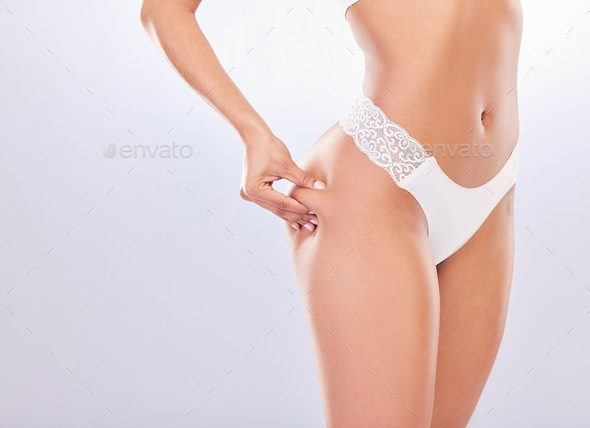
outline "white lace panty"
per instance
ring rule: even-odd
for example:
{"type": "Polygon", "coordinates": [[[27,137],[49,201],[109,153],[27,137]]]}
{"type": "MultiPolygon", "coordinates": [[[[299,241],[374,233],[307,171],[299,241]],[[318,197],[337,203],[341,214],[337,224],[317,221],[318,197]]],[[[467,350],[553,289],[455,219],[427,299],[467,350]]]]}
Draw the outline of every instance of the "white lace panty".
{"type": "Polygon", "coordinates": [[[518,158],[518,141],[500,171],[489,182],[474,188],[466,188],[452,181],[441,169],[435,157],[428,155],[421,144],[409,135],[407,131],[399,125],[389,120],[381,109],[373,104],[371,99],[365,96],[360,96],[355,100],[346,114],[340,119],[339,123],[345,133],[352,137],[356,146],[376,165],[386,170],[398,186],[409,191],[416,199],[425,213],[428,224],[428,236],[435,264],[440,263],[461,248],[478,229],[501,199],[516,182],[519,167],[518,158]]]}

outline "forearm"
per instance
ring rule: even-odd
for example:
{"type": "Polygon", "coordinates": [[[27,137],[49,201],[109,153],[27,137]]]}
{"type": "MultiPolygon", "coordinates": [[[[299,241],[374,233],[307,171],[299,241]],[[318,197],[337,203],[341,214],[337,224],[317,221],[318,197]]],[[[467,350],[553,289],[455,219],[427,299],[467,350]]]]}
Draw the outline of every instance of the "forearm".
{"type": "Polygon", "coordinates": [[[145,1],[141,10],[141,21],[148,35],[164,54],[175,69],[186,81],[193,88],[220,114],[236,129],[245,144],[259,136],[271,134],[269,127],[249,103],[236,85],[226,73],[200,28],[195,17],[195,7],[175,3],[145,1]]]}

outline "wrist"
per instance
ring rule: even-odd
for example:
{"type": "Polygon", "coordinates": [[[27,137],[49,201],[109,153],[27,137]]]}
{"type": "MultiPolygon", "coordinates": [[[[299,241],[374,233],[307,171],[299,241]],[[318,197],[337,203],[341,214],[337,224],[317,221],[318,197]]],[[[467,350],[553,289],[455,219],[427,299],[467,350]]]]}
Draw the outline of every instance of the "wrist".
{"type": "Polygon", "coordinates": [[[258,121],[256,122],[251,122],[242,126],[237,130],[244,145],[247,146],[254,144],[258,141],[269,138],[274,135],[271,130],[268,126],[264,121],[258,121]]]}

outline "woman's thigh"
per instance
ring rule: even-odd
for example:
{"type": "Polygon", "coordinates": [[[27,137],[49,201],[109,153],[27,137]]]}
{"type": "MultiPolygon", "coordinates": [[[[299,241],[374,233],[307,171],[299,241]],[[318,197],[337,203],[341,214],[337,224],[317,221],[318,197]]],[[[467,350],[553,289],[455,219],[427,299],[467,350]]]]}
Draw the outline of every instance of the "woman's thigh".
{"type": "Polygon", "coordinates": [[[430,424],[433,403],[439,321],[439,300],[436,270],[427,240],[425,217],[413,196],[395,185],[388,173],[375,165],[355,147],[353,141],[334,127],[321,137],[299,164],[304,169],[312,172],[328,186],[322,190],[292,188],[287,192],[317,213],[319,224],[313,233],[303,228],[297,231],[286,224],[286,229],[311,335],[324,412],[329,427],[424,427],[430,424]]]}
{"type": "Polygon", "coordinates": [[[475,235],[459,250],[448,259],[437,265],[440,297],[440,326],[434,409],[433,413],[432,428],[465,427],[472,415],[489,375],[502,339],[507,314],[509,294],[512,280],[514,253],[514,229],[513,210],[514,186],[498,204],[475,235]]]}

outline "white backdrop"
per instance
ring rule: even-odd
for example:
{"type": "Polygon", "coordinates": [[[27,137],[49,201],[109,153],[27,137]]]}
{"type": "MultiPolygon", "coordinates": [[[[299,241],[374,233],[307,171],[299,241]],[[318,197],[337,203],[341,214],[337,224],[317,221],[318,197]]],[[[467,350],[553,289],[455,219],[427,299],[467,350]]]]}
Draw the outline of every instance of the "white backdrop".
{"type": "MultiPolygon", "coordinates": [[[[65,0],[3,1],[0,11],[1,76],[0,83],[0,329],[2,360],[0,367],[0,427],[323,427],[323,418],[309,335],[281,221],[269,212],[238,198],[243,152],[237,133],[177,75],[141,29],[138,2],[65,0]],[[177,156],[162,157],[175,144],[177,156]]],[[[524,30],[519,69],[520,170],[516,196],[516,256],[513,287],[504,340],[492,372],[469,427],[590,427],[590,347],[589,196],[590,18],[588,1],[523,1],[524,30]]],[[[196,16],[225,68],[298,161],[315,139],[340,118],[360,88],[363,72],[362,55],[334,1],[329,2],[208,0],[203,2],[196,16]]]]}

